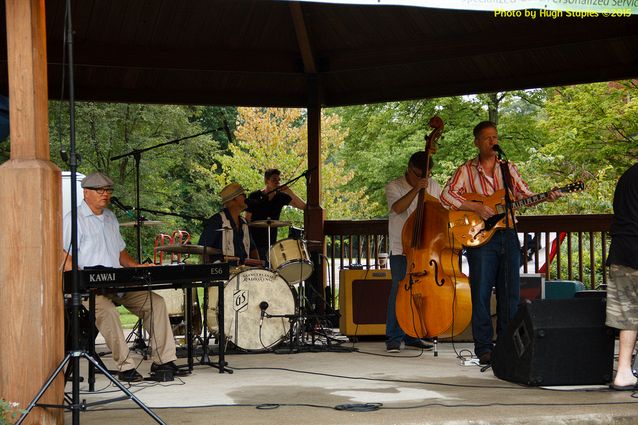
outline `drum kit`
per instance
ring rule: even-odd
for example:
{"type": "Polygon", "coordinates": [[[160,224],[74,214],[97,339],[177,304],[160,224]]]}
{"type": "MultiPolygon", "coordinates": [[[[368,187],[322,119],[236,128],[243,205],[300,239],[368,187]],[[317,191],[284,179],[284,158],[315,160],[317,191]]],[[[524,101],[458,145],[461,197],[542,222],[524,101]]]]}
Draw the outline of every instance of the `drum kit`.
{"type": "MultiPolygon", "coordinates": [[[[259,352],[271,350],[289,336],[292,342],[294,328],[303,326],[304,317],[300,313],[303,302],[303,292],[302,283],[312,275],[314,267],[307,250],[305,240],[288,238],[269,244],[267,267],[251,267],[251,262],[231,269],[230,279],[224,284],[224,329],[227,340],[240,350],[250,352],[259,352]]],[[[156,250],[168,253],[202,255],[205,259],[210,255],[221,255],[220,249],[190,244],[168,244],[159,246],[156,250]]],[[[218,292],[217,287],[210,287],[205,294],[204,304],[206,327],[213,334],[217,334],[218,292]]],[[[267,228],[270,236],[270,229],[289,226],[290,222],[275,220],[255,220],[248,225],[257,228],[267,228]]],[[[205,328],[203,344],[208,344],[205,328]]],[[[231,257],[224,257],[227,262],[237,258],[231,257]]]]}

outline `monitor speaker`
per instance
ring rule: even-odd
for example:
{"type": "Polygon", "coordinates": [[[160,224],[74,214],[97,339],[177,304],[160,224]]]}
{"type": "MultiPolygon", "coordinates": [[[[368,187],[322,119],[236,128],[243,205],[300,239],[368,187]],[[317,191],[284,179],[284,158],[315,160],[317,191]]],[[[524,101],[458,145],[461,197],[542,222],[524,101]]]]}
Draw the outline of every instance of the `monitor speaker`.
{"type": "Polygon", "coordinates": [[[385,328],[388,300],[392,283],[390,270],[380,269],[371,269],[367,270],[340,270],[339,288],[340,332],[348,336],[379,335],[385,335],[385,328]]]}
{"type": "Polygon", "coordinates": [[[503,338],[499,337],[492,358],[493,373],[500,379],[535,386],[606,384],[612,380],[615,331],[605,326],[605,298],[586,298],[537,300],[521,305],[515,317],[509,325],[503,338]]]}

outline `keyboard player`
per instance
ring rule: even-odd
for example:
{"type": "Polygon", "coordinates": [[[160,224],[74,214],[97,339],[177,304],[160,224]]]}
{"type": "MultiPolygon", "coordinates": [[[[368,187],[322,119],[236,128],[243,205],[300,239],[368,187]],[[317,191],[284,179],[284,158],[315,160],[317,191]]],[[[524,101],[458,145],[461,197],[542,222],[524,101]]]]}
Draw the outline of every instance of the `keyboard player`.
{"type": "MultiPolygon", "coordinates": [[[[95,300],[96,326],[103,336],[117,366],[119,380],[129,382],[138,382],[144,379],[136,369],[136,361],[132,358],[124,337],[123,331],[116,305],[124,305],[129,311],[143,320],[144,327],[150,336],[151,357],[153,361],[151,373],[160,373],[169,372],[176,376],[182,376],[189,373],[175,366],[176,348],[167,310],[163,298],[150,291],[141,291],[96,295],[95,300]]],[[[78,208],[77,220],[78,264],[80,268],[99,266],[116,268],[125,267],[140,267],[144,266],[133,259],[125,249],[125,243],[119,231],[119,224],[114,214],[107,208],[112,197],[114,183],[109,177],[97,171],[85,177],[81,183],[84,199],[78,208]]],[[[71,234],[71,214],[67,213],[63,221],[63,240],[66,259],[64,267],[67,271],[73,267],[70,254],[71,234]]]]}

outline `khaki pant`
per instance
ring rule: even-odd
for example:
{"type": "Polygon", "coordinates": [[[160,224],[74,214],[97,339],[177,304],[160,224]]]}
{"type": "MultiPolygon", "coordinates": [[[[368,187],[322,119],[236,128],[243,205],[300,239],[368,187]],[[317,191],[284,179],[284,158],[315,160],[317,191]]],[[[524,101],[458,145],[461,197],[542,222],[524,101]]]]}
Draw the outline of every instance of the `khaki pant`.
{"type": "Polygon", "coordinates": [[[607,289],[606,320],[606,325],[612,327],[623,330],[638,330],[638,270],[625,266],[621,265],[611,264],[607,289]]]}
{"type": "MultiPolygon", "coordinates": [[[[142,319],[144,327],[150,336],[150,343],[151,357],[154,363],[160,364],[176,360],[176,347],[165,303],[162,297],[154,293],[144,291],[142,292],[126,292],[121,298],[115,294],[95,295],[95,308],[96,326],[105,339],[108,348],[112,351],[113,357],[119,371],[134,369],[136,365],[130,354],[129,349],[125,341],[119,315],[114,302],[125,306],[129,311],[142,319]]],[[[88,308],[88,301],[82,303],[88,308]]]]}

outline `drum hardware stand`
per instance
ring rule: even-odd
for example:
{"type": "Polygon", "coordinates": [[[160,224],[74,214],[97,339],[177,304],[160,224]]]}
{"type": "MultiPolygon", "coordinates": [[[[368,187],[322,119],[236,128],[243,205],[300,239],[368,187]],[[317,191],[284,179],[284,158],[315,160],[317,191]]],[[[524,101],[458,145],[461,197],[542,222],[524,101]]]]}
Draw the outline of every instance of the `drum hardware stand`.
{"type": "Polygon", "coordinates": [[[71,332],[72,338],[71,349],[45,383],[16,423],[21,425],[35,406],[52,408],[65,408],[71,410],[73,425],[80,425],[80,412],[86,410],[90,406],[128,399],[132,400],[160,425],[166,423],[145,405],[94,359],[91,354],[80,348],[79,339],[79,312],[82,297],[79,286],[78,262],[77,205],[77,159],[75,145],[75,106],[73,68],[73,34],[71,14],[71,0],[66,0],[65,5],[66,12],[65,27],[66,49],[68,53],[68,83],[69,87],[70,143],[69,156],[71,195],[71,216],[72,220],[71,231],[72,278],[71,287],[71,332]],[[91,364],[96,367],[116,386],[127,395],[115,399],[90,403],[80,400],[80,358],[86,359],[91,364]],[[67,365],[73,368],[71,397],[65,393],[65,404],[60,405],[38,404],[39,400],[67,365]]]}
{"type": "Polygon", "coordinates": [[[274,348],[272,351],[279,354],[294,354],[299,352],[301,344],[298,334],[296,338],[295,338],[295,334],[294,327],[301,315],[297,314],[272,314],[266,313],[264,309],[262,309],[263,314],[263,318],[287,318],[289,322],[290,326],[289,336],[289,344],[288,348],[274,348]],[[297,341],[295,344],[295,339],[297,341]]]}
{"type": "Polygon", "coordinates": [[[148,351],[149,347],[146,343],[146,337],[145,332],[143,328],[143,323],[141,318],[137,320],[137,321],[132,330],[129,334],[126,339],[126,343],[130,343],[134,336],[136,336],[130,349],[136,352],[143,356],[143,360],[148,360],[148,351]]]}
{"type": "MultiPolygon", "coordinates": [[[[299,290],[300,299],[299,303],[302,312],[301,317],[303,324],[303,331],[304,331],[310,334],[311,341],[311,345],[315,346],[317,334],[325,338],[328,349],[332,349],[333,343],[340,344],[343,342],[330,336],[322,324],[322,320],[328,320],[329,314],[315,314],[315,310],[305,293],[305,282],[301,282],[299,290]],[[310,307],[310,314],[304,314],[305,308],[310,307]],[[315,319],[312,322],[307,319],[315,319]]],[[[319,297],[325,304],[325,299],[319,297]]]]}

